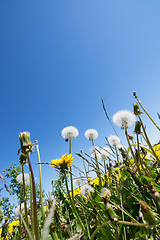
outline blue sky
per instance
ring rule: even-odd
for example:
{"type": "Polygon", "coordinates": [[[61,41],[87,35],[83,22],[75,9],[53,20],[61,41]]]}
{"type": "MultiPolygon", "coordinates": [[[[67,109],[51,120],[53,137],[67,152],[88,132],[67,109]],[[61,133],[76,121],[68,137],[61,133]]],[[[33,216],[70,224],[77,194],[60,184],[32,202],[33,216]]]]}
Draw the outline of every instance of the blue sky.
{"type": "MultiPolygon", "coordinates": [[[[52,159],[59,158],[68,151],[68,145],[61,136],[61,131],[64,127],[72,125],[78,128],[80,134],[73,143],[72,152],[79,152],[81,148],[88,153],[91,143],[85,139],[84,132],[89,128],[95,128],[100,133],[95,145],[100,146],[105,146],[105,138],[114,133],[104,114],[101,103],[103,97],[110,118],[117,111],[123,109],[132,110],[132,105],[135,101],[132,95],[133,91],[137,91],[139,97],[153,118],[159,123],[157,112],[160,112],[160,33],[160,1],[134,0],[116,0],[112,1],[106,0],[70,0],[66,1],[46,0],[22,1],[18,0],[10,1],[0,0],[0,74],[1,88],[0,101],[1,107],[0,130],[0,144],[1,148],[0,155],[0,172],[14,162],[18,163],[17,151],[19,146],[18,132],[27,131],[31,132],[31,141],[38,140],[40,148],[41,160],[49,163],[52,159]]],[[[51,189],[50,181],[57,175],[54,169],[44,165],[42,169],[44,189],[51,189]]],[[[159,142],[160,134],[144,115],[143,118],[153,144],[159,142]]],[[[36,178],[38,178],[37,154],[32,153],[32,163],[36,178]]],[[[120,137],[125,141],[123,131],[116,127],[120,137]]],[[[82,169],[81,159],[76,158],[75,163],[82,169]]]]}

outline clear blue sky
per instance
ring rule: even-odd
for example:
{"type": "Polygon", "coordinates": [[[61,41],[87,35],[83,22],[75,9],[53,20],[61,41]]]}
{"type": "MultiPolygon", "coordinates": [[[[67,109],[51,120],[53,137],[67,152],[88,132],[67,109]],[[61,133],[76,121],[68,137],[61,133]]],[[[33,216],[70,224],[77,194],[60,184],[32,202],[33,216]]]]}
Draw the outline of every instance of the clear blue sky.
{"type": "MultiPolygon", "coordinates": [[[[61,131],[64,127],[72,125],[78,128],[80,134],[73,143],[73,154],[81,149],[88,153],[91,143],[84,138],[84,132],[89,128],[95,128],[99,133],[99,138],[95,141],[97,146],[105,146],[105,138],[114,133],[104,114],[101,103],[101,98],[103,98],[110,117],[117,111],[123,109],[132,110],[132,104],[135,100],[132,95],[132,91],[137,91],[139,97],[157,123],[160,123],[157,114],[160,110],[160,1],[136,0],[113,0],[58,0],[42,0],[24,1],[18,0],[10,1],[0,0],[0,9],[0,106],[1,111],[0,124],[0,172],[9,166],[12,161],[18,163],[17,151],[20,145],[18,135],[22,131],[31,131],[31,141],[38,140],[40,148],[41,160],[49,163],[52,159],[59,158],[68,151],[68,145],[61,136],[61,131]]],[[[48,166],[42,166],[44,188],[49,189],[51,180],[55,178],[56,172],[48,166]]],[[[152,143],[156,143],[160,138],[160,134],[143,115],[152,143]]],[[[35,174],[38,180],[37,153],[32,153],[32,162],[35,174]]],[[[82,168],[81,158],[76,158],[75,163],[82,168]]],[[[120,136],[124,139],[122,130],[115,127],[120,136]]]]}

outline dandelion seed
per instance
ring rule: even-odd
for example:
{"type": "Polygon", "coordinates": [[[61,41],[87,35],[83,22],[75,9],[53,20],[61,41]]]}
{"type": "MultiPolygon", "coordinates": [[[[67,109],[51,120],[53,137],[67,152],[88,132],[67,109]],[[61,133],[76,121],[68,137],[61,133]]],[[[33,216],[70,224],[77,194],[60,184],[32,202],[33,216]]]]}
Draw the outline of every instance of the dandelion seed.
{"type": "Polygon", "coordinates": [[[112,152],[112,151],[109,147],[105,147],[101,149],[101,160],[104,160],[108,158],[112,152]]]}
{"type": "Polygon", "coordinates": [[[120,144],[120,140],[119,137],[113,135],[109,137],[108,140],[108,141],[111,146],[116,146],[120,144]]]}
{"type": "MultiPolygon", "coordinates": [[[[16,178],[17,183],[21,185],[23,185],[23,174],[21,174],[23,173],[19,174],[16,178]]],[[[29,185],[30,181],[29,178],[29,174],[28,173],[24,173],[24,177],[25,185],[29,185]]]]}
{"type": "Polygon", "coordinates": [[[89,140],[93,140],[97,138],[98,136],[98,132],[94,129],[88,129],[85,133],[85,137],[89,140]]]}
{"type": "Polygon", "coordinates": [[[81,194],[82,196],[86,196],[87,198],[88,194],[89,196],[92,191],[93,193],[93,189],[90,185],[86,184],[82,186],[81,189],[81,194]]]}
{"type": "Polygon", "coordinates": [[[66,140],[68,139],[75,138],[79,135],[78,129],[72,126],[69,126],[65,128],[64,127],[61,133],[62,137],[66,140]]]}
{"type": "Polygon", "coordinates": [[[114,114],[112,118],[114,123],[119,127],[121,127],[123,129],[127,128],[133,125],[136,120],[136,118],[134,114],[130,111],[126,110],[123,110],[119,111],[115,114],[114,114]]]}

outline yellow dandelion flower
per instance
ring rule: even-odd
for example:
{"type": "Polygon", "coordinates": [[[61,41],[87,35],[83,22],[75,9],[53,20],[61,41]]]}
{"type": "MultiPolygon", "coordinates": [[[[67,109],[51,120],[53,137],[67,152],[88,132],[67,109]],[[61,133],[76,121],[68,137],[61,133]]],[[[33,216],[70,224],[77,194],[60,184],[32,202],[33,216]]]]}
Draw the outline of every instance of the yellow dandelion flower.
{"type": "Polygon", "coordinates": [[[61,159],[52,160],[52,163],[49,165],[52,167],[60,168],[61,169],[65,169],[71,166],[71,164],[74,159],[70,153],[68,156],[66,152],[65,156],[64,154],[61,159]]]}

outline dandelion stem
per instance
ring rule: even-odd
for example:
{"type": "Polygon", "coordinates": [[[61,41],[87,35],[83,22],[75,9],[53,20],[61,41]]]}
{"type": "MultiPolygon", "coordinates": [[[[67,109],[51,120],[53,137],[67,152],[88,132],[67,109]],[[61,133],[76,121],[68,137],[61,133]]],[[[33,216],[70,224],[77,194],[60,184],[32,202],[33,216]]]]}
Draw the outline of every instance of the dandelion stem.
{"type": "MultiPolygon", "coordinates": [[[[42,182],[42,176],[41,165],[40,163],[39,166],[39,172],[40,182],[40,196],[41,208],[43,221],[45,218],[44,210],[43,203],[43,197],[42,182]]],[[[36,146],[38,157],[38,159],[39,163],[41,162],[40,157],[39,149],[38,144],[38,142],[36,142],[36,146]]]]}
{"type": "Polygon", "coordinates": [[[138,98],[136,94],[136,98],[139,104],[143,110],[147,115],[153,123],[157,128],[160,132],[160,128],[155,122],[145,109],[138,98]]]}
{"type": "MultiPolygon", "coordinates": [[[[27,208],[26,199],[26,195],[25,182],[24,171],[23,162],[22,164],[22,173],[23,187],[23,193],[24,201],[25,215],[25,219],[27,227],[28,227],[28,221],[27,208]]],[[[26,230],[25,233],[26,235],[26,230]]]]}
{"type": "Polygon", "coordinates": [[[36,190],[34,176],[33,171],[31,165],[29,154],[28,152],[28,162],[31,175],[32,188],[33,198],[33,208],[34,224],[34,228],[35,238],[36,240],[40,240],[39,231],[38,223],[37,210],[36,194],[36,190]]]}
{"type": "Polygon", "coordinates": [[[125,128],[125,133],[129,147],[134,160],[139,174],[141,177],[141,174],[139,166],[137,160],[135,156],[131,145],[129,139],[127,131],[127,128],[125,128]]]}
{"type": "MultiPolygon", "coordinates": [[[[96,163],[97,167],[96,165],[97,171],[97,176],[99,179],[99,183],[100,187],[102,187],[102,183],[100,171],[99,166],[98,160],[96,152],[95,153],[95,157],[96,163]]],[[[92,138],[92,144],[94,148],[94,142],[92,138]]]]}
{"type": "Polygon", "coordinates": [[[79,215],[78,214],[74,204],[73,200],[70,195],[69,189],[68,188],[68,184],[66,174],[66,172],[64,172],[65,183],[66,185],[67,192],[69,199],[72,209],[72,210],[74,214],[81,226],[84,231],[85,229],[85,228],[79,215]]]}
{"type": "MultiPolygon", "coordinates": [[[[72,173],[72,169],[70,165],[70,176],[71,186],[72,198],[74,202],[74,198],[73,187],[73,182],[72,173]]],[[[71,139],[69,139],[69,154],[71,154],[71,139]]]]}
{"type": "MultiPolygon", "coordinates": [[[[88,180],[88,176],[87,170],[85,164],[83,156],[83,151],[81,149],[80,151],[83,161],[83,163],[84,167],[87,180],[88,180]]],[[[89,182],[90,181],[88,181],[88,182],[89,182]]]]}
{"type": "Polygon", "coordinates": [[[160,159],[159,158],[155,152],[152,146],[148,137],[143,123],[140,116],[138,116],[141,123],[141,125],[143,129],[144,135],[145,135],[146,141],[151,150],[153,155],[156,159],[158,162],[159,163],[160,163],[160,159]]]}

